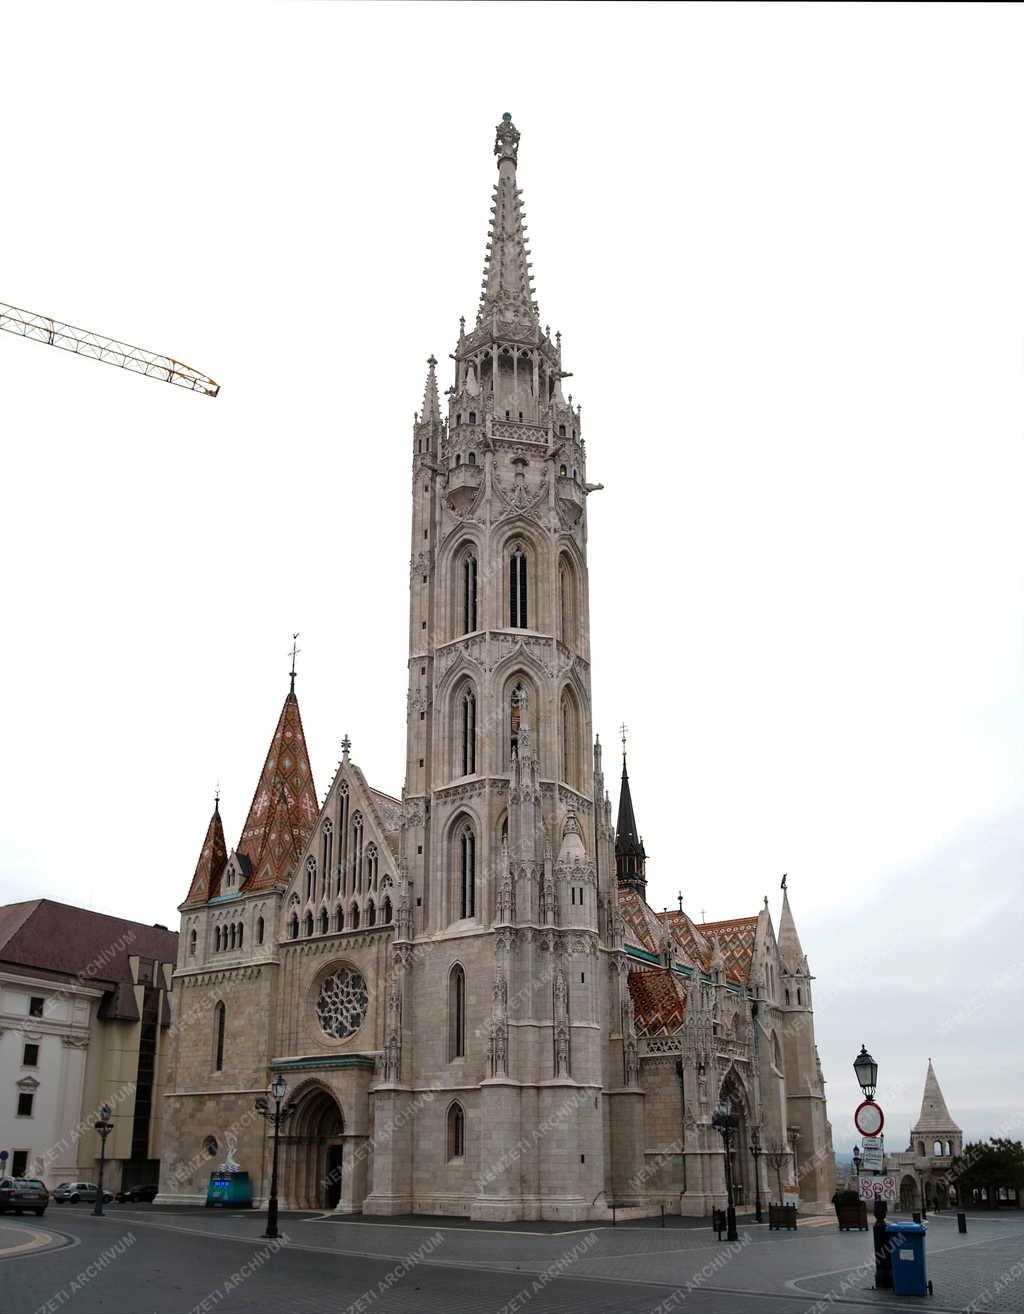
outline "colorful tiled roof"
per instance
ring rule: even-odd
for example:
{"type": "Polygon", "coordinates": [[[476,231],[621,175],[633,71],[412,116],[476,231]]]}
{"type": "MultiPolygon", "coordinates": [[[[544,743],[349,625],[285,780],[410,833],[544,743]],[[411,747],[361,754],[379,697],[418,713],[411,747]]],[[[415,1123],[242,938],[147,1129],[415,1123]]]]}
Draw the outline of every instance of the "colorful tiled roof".
{"type": "Polygon", "coordinates": [[[219,893],[221,879],[227,860],[227,851],[219,808],[217,803],[210,820],[193,879],[185,903],[189,904],[205,902],[219,893]]]}
{"type": "Polygon", "coordinates": [[[285,700],[238,846],[238,853],[248,859],[252,866],[252,874],[243,887],[243,893],[268,888],[284,881],[297,861],[313,830],[319,811],[297,698],[291,690],[285,700]]]}
{"type": "Polygon", "coordinates": [[[639,893],[632,889],[619,887],[619,907],[626,924],[626,941],[650,953],[657,954],[663,932],[658,917],[639,893]]]}
{"type": "Polygon", "coordinates": [[[630,971],[628,978],[628,985],[638,1031],[648,1036],[673,1033],[682,1025],[685,1011],[685,996],[678,976],[665,969],[630,971]]]}
{"type": "Polygon", "coordinates": [[[725,963],[726,978],[743,985],[748,985],[758,922],[757,915],[716,922],[701,923],[698,929],[701,935],[710,945],[717,938],[725,963]]]}

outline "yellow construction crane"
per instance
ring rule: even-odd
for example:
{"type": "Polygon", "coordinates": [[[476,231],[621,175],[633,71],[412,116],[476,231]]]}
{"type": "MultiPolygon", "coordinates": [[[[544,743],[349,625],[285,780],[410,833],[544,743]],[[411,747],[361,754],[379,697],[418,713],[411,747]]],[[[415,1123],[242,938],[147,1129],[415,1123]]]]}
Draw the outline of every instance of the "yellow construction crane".
{"type": "Polygon", "coordinates": [[[42,342],[213,397],[219,393],[219,385],[207,376],[170,357],[155,353],[39,315],[0,303],[0,329],[42,342]]]}

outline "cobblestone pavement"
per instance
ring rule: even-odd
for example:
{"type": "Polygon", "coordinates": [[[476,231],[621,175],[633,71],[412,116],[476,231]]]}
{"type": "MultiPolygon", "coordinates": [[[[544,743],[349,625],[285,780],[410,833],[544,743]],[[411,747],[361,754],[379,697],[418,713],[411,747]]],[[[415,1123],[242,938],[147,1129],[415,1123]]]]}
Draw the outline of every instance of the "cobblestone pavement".
{"type": "Polygon", "coordinates": [[[739,1243],[719,1243],[707,1225],[578,1225],[553,1231],[450,1225],[447,1219],[370,1220],[291,1214],[282,1216],[281,1229],[287,1239],[277,1246],[263,1238],[265,1215],[110,1206],[106,1218],[95,1219],[87,1207],[52,1209],[30,1226],[64,1248],[2,1256],[26,1237],[22,1220],[0,1219],[0,1314],[274,1314],[336,1311],[340,1314],[622,1314],[664,1314],[685,1308],[695,1314],[822,1314],[830,1308],[959,1311],[1000,1314],[1024,1311],[1024,1215],[970,1216],[968,1236],[958,1236],[954,1217],[929,1220],[927,1268],[936,1288],[933,1300],[916,1302],[873,1291],[870,1236],[818,1225],[789,1233],[741,1223],[739,1243]]]}

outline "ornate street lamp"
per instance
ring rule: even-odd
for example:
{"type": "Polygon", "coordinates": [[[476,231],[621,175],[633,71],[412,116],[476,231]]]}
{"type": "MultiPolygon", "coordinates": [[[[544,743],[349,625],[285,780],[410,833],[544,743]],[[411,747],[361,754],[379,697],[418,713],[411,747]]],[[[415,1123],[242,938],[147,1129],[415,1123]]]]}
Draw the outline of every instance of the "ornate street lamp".
{"type": "Polygon", "coordinates": [[[267,1098],[263,1096],[256,1098],[255,1109],[273,1127],[272,1173],[268,1206],[267,1225],[264,1236],[268,1238],[277,1238],[279,1234],[277,1226],[278,1214],[278,1160],[279,1132],[281,1127],[294,1111],[295,1106],[291,1104],[281,1107],[288,1090],[288,1086],[284,1076],[278,1075],[270,1085],[269,1092],[275,1107],[271,1110],[267,1098]]]}
{"type": "Polygon", "coordinates": [[[763,1223],[759,1181],[759,1169],[758,1164],[762,1149],[760,1142],[759,1129],[755,1127],[751,1134],[751,1151],[754,1161],[755,1185],[755,1218],[757,1223],[763,1223]]]}
{"type": "Polygon", "coordinates": [[[733,1192],[731,1154],[732,1141],[737,1131],[739,1123],[738,1115],[732,1112],[728,1100],[723,1100],[711,1119],[712,1126],[722,1135],[725,1160],[725,1169],[727,1193],[727,1241],[734,1241],[738,1240],[733,1192]]]}
{"type": "MultiPolygon", "coordinates": [[[[873,1230],[873,1240],[875,1255],[875,1289],[891,1290],[893,1286],[891,1258],[888,1248],[885,1220],[887,1213],[887,1202],[882,1199],[875,1199],[873,1207],[875,1220],[873,1230]]],[[[877,1086],[878,1065],[863,1045],[853,1064],[857,1079],[866,1100],[873,1102],[877,1086]]]]}
{"type": "Polygon", "coordinates": [[[867,1051],[863,1043],[861,1049],[853,1064],[855,1073],[866,1100],[873,1101],[877,1086],[878,1064],[867,1051]]]}
{"type": "Polygon", "coordinates": [[[852,1155],[855,1179],[859,1179],[860,1174],[862,1154],[859,1146],[855,1144],[852,1155]]]}
{"type": "Polygon", "coordinates": [[[101,1140],[101,1150],[98,1186],[93,1212],[94,1216],[102,1216],[104,1212],[103,1207],[104,1186],[105,1146],[107,1137],[114,1128],[114,1124],[110,1120],[112,1111],[109,1105],[104,1104],[100,1110],[97,1118],[93,1125],[101,1140]]]}

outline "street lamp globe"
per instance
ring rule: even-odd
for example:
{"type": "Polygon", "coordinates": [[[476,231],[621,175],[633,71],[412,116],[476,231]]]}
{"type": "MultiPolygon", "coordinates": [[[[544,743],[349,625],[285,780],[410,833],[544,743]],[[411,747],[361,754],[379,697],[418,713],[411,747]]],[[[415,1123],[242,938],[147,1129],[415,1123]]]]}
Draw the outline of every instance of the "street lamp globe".
{"type": "Polygon", "coordinates": [[[861,1050],[854,1062],[854,1070],[866,1100],[873,1100],[877,1086],[877,1079],[878,1065],[862,1044],[861,1050]]]}
{"type": "Polygon", "coordinates": [[[283,1076],[278,1075],[271,1084],[270,1089],[270,1093],[276,1101],[280,1101],[284,1099],[288,1089],[288,1084],[283,1076]]]}

